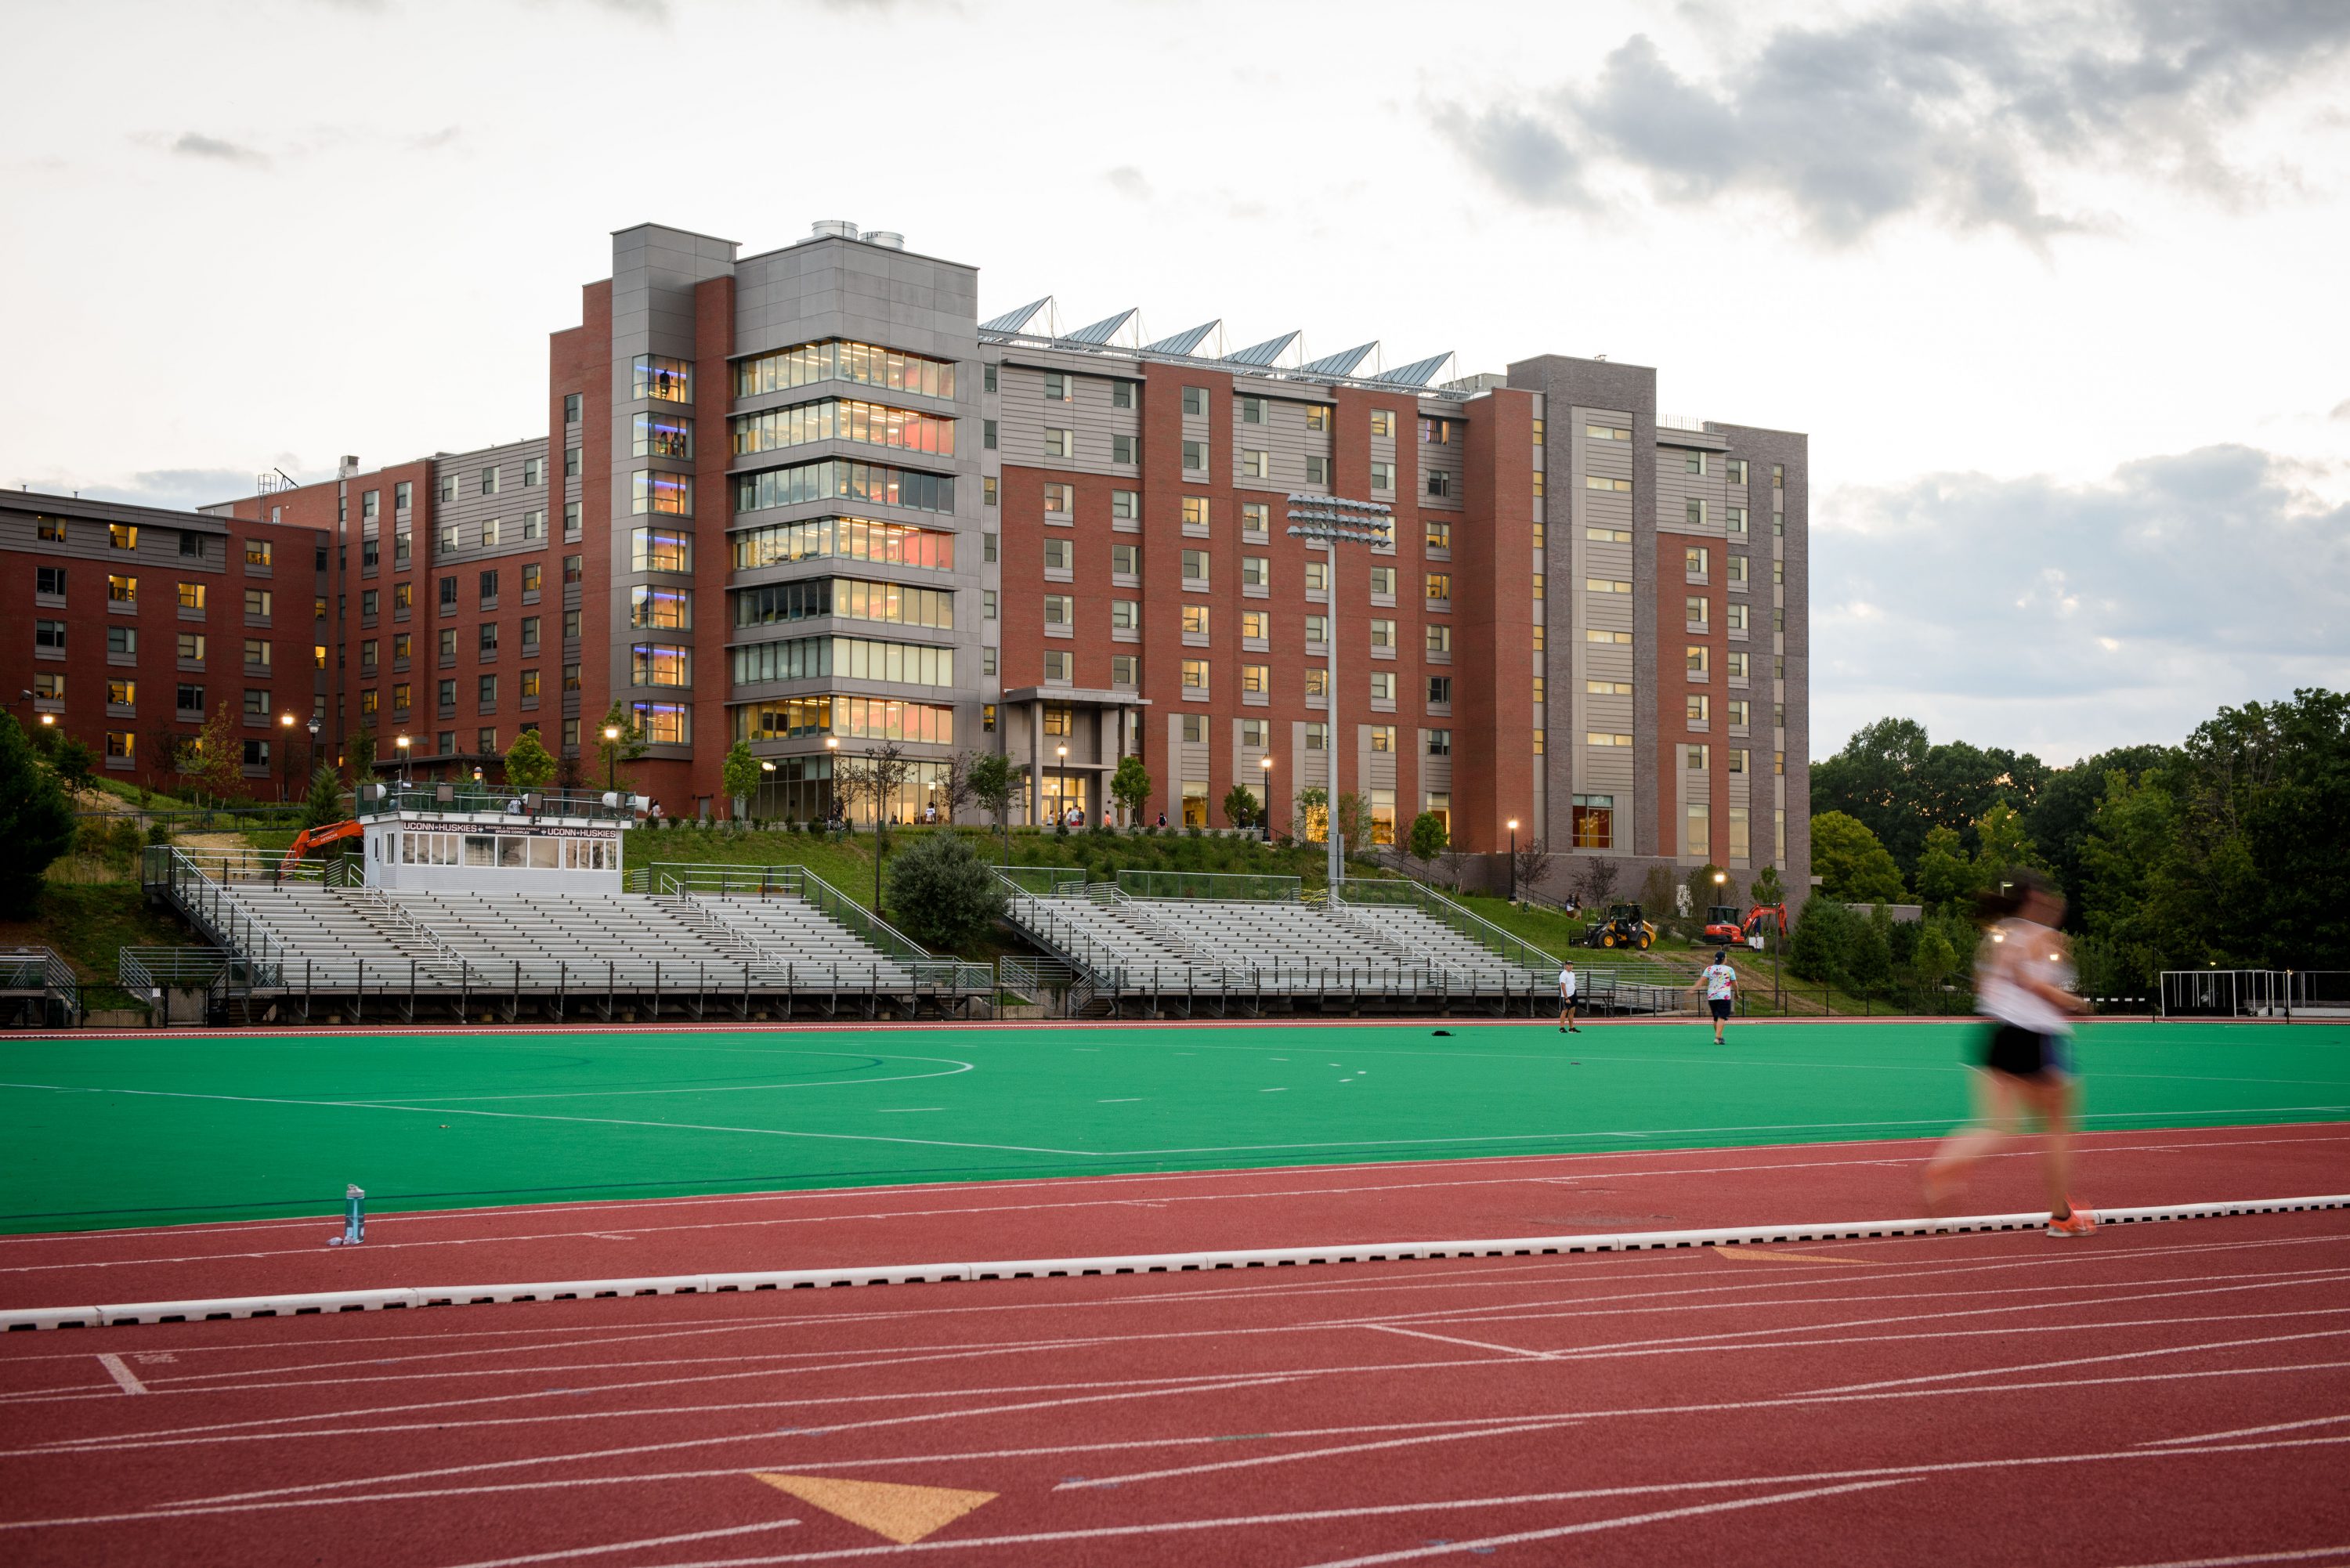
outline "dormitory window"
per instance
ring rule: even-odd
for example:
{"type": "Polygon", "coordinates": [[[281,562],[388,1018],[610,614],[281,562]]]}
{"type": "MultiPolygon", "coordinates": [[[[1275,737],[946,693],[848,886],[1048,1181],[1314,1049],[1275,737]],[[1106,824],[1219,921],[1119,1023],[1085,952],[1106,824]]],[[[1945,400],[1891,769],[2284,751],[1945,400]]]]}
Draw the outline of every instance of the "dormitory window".
{"type": "Polygon", "coordinates": [[[637,514],[650,514],[685,516],[693,515],[692,479],[688,475],[639,470],[631,474],[631,512],[637,514]]]}
{"type": "Polygon", "coordinates": [[[1043,658],[1044,678],[1046,682],[1067,685],[1073,681],[1073,657],[1067,650],[1045,650],[1043,658]]]}
{"type": "Polygon", "coordinates": [[[1590,490],[1627,493],[1633,491],[1633,483],[1627,479],[1608,478],[1589,474],[1586,478],[1586,488],[1590,490]]]}
{"type": "Polygon", "coordinates": [[[1330,460],[1327,456],[1310,455],[1305,458],[1305,480],[1308,484],[1326,487],[1330,482],[1330,460]]]}
{"type": "Polygon", "coordinates": [[[1257,397],[1243,396],[1237,400],[1240,422],[1247,424],[1261,424],[1264,422],[1265,400],[1257,397]]]}
{"type": "Polygon", "coordinates": [[[1043,378],[1043,396],[1046,401],[1067,402],[1074,400],[1075,378],[1066,373],[1045,372],[1043,378]]]}
{"type": "Polygon", "coordinates": [[[1130,409],[1135,406],[1134,398],[1137,383],[1120,379],[1111,382],[1111,407],[1120,409],[1130,409]]]}
{"type": "MultiPolygon", "coordinates": [[[[646,410],[633,416],[632,454],[639,457],[654,456],[683,461],[692,457],[692,421],[684,415],[646,410]]],[[[525,483],[531,483],[526,464],[525,483]]]]}
{"type": "Polygon", "coordinates": [[[1391,492],[1394,488],[1393,463],[1374,462],[1369,466],[1371,490],[1375,492],[1391,492]]]}
{"type": "Polygon", "coordinates": [[[640,355],[634,358],[632,397],[637,400],[649,399],[683,403],[691,400],[691,369],[685,361],[659,356],[640,355]]]}
{"type": "Polygon", "coordinates": [[[1065,483],[1047,483],[1043,488],[1044,509],[1048,522],[1066,524],[1072,521],[1074,496],[1073,487],[1065,483]]]}
{"type": "Polygon", "coordinates": [[[493,464],[481,470],[479,493],[485,496],[500,493],[501,484],[501,470],[493,464]]]}
{"type": "Polygon", "coordinates": [[[1369,432],[1373,437],[1393,438],[1395,416],[1391,410],[1373,410],[1369,417],[1369,432]]]}
{"type": "Polygon", "coordinates": [[[1448,497],[1451,493],[1451,476],[1445,470],[1430,469],[1426,476],[1427,493],[1430,497],[1448,497]]]}
{"type": "Polygon", "coordinates": [[[580,393],[568,393],[564,398],[564,421],[567,425],[581,423],[583,398],[580,393]]]}
{"type": "Polygon", "coordinates": [[[1207,388],[1195,386],[1185,386],[1182,392],[1182,411],[1187,416],[1198,417],[1204,416],[1207,410],[1207,388]]]}
{"type": "Polygon", "coordinates": [[[1189,472],[1205,472],[1209,467],[1208,442],[1187,441],[1182,442],[1182,468],[1189,472]]]}

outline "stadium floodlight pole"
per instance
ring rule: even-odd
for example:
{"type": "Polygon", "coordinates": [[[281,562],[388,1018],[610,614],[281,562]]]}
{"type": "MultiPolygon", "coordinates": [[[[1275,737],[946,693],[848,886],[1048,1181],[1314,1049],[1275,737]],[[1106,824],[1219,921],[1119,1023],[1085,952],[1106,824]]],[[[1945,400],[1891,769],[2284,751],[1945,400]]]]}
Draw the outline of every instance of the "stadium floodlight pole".
{"type": "Polygon", "coordinates": [[[1512,818],[1506,823],[1510,836],[1509,871],[1509,902],[1514,905],[1517,900],[1517,879],[1516,833],[1519,826],[1518,819],[1512,818]]]}
{"type": "Polygon", "coordinates": [[[1326,839],[1328,846],[1327,877],[1330,896],[1335,898],[1343,880],[1344,847],[1339,831],[1340,760],[1343,754],[1336,651],[1338,641],[1337,546],[1342,543],[1365,544],[1374,548],[1393,543],[1393,509],[1384,504],[1302,493],[1290,494],[1286,501],[1287,535],[1323,545],[1328,555],[1329,578],[1326,587],[1329,625],[1326,656],[1327,692],[1329,779],[1326,806],[1326,839]]]}

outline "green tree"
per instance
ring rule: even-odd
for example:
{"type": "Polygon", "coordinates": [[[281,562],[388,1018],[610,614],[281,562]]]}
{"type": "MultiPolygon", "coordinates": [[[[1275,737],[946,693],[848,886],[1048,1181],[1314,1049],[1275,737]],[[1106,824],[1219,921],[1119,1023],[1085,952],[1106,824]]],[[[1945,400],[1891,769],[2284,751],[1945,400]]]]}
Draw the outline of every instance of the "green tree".
{"type": "Polygon", "coordinates": [[[1341,792],[1337,798],[1335,813],[1345,852],[1351,856],[1368,846],[1370,816],[1367,800],[1357,792],[1341,792]]]}
{"type": "Polygon", "coordinates": [[[598,770],[608,788],[633,790],[633,782],[620,772],[621,765],[641,757],[650,745],[628,705],[615,700],[594,731],[598,770]]]}
{"type": "Polygon", "coordinates": [[[1998,874],[2021,866],[2044,870],[2035,848],[2024,832],[2022,814],[2002,800],[1991,805],[1975,825],[1977,867],[1986,883],[1995,879],[1998,874]]]}
{"type": "Polygon", "coordinates": [[[1842,975],[1859,920],[1843,903],[1822,894],[1806,899],[1798,914],[1788,946],[1787,965],[1790,972],[1804,980],[1832,981],[1842,975]]]}
{"type": "Polygon", "coordinates": [[[87,788],[90,783],[95,760],[89,747],[78,738],[68,735],[58,740],[51,756],[51,763],[61,785],[70,792],[87,788]]]}
{"type": "Polygon", "coordinates": [[[525,791],[540,791],[552,780],[558,769],[555,758],[546,750],[537,731],[525,728],[517,736],[505,754],[504,763],[504,777],[509,786],[525,791]]]}
{"type": "Polygon", "coordinates": [[[1260,815],[1255,794],[1244,784],[1235,783],[1227,792],[1221,804],[1228,825],[1237,829],[1253,826],[1260,815]]]}
{"type": "Polygon", "coordinates": [[[934,950],[964,949],[983,935],[1004,907],[1005,897],[1002,883],[962,835],[949,832],[920,835],[894,857],[889,872],[889,899],[896,924],[915,940],[934,950]]]}
{"type": "Polygon", "coordinates": [[[311,776],[300,824],[305,828],[327,826],[346,819],[342,782],[332,767],[321,764],[311,776]]]}
{"type": "Polygon", "coordinates": [[[1892,969],[1891,924],[1888,907],[1881,902],[1875,905],[1868,916],[1856,919],[1847,943],[1844,967],[1850,989],[1860,995],[1880,994],[1890,983],[1892,969]]]}
{"type": "Polygon", "coordinates": [[[1448,847],[1449,838],[1444,819],[1433,812],[1422,812],[1413,819],[1408,834],[1407,849],[1412,858],[1420,864],[1422,877],[1428,876],[1428,867],[1448,847]]]}
{"type": "Polygon", "coordinates": [[[967,775],[972,797],[993,816],[1003,845],[1004,859],[1009,860],[1008,815],[1018,773],[1008,758],[1001,753],[984,752],[970,753],[967,775]]]}
{"type": "Polygon", "coordinates": [[[750,815],[748,798],[760,784],[764,769],[746,741],[737,739],[731,746],[723,762],[722,783],[726,794],[732,798],[733,814],[737,819],[747,819],[750,815]]]}
{"type": "Polygon", "coordinates": [[[1139,754],[1129,753],[1120,760],[1108,785],[1110,796],[1125,810],[1128,826],[1138,825],[1154,790],[1154,781],[1139,754]]]}
{"type": "Polygon", "coordinates": [[[1911,970],[1919,983],[1929,990],[1937,990],[1957,970],[1958,959],[1950,942],[1938,924],[1929,922],[1921,931],[1911,961],[1911,970]]]}
{"type": "Polygon", "coordinates": [[[0,919],[24,919],[35,913],[47,867],[72,846],[75,829],[74,810],[51,769],[38,759],[14,715],[0,712],[0,841],[8,844],[11,853],[0,858],[0,919]]]}
{"type": "Polygon", "coordinates": [[[1326,833],[1328,792],[1321,786],[1308,786],[1295,791],[1293,795],[1294,836],[1301,841],[1318,840],[1326,833]]]}
{"type": "Polygon", "coordinates": [[[2174,748],[2149,743],[2114,749],[2051,773],[2025,817],[2024,828],[2045,859],[2045,865],[2072,903],[2066,923],[2075,929],[2085,929],[2081,912],[2085,900],[2086,871],[2082,857],[2096,810],[2106,791],[2108,774],[2119,771],[2133,782],[2178,755],[2174,748]]]}
{"type": "Polygon", "coordinates": [[[1752,883],[1751,897],[1753,903],[1765,906],[1777,906],[1786,901],[1784,887],[1776,865],[1765,865],[1755,876],[1752,883]]]}
{"type": "Polygon", "coordinates": [[[242,741],[235,710],[224,700],[215,703],[189,752],[183,753],[182,767],[195,777],[200,786],[214,799],[224,800],[242,793],[242,741]]]}
{"type": "Polygon", "coordinates": [[[363,728],[351,737],[346,749],[352,780],[355,784],[369,782],[378,753],[377,740],[371,729],[363,728]]]}
{"type": "Polygon", "coordinates": [[[1813,817],[1813,873],[1824,878],[1819,890],[1829,899],[1846,902],[1900,901],[1906,896],[1901,877],[1891,855],[1865,824],[1845,813],[1834,811],[1813,817]]]}
{"type": "Polygon", "coordinates": [[[1961,908],[1983,883],[1978,865],[1964,853],[1962,839],[1957,830],[1939,825],[1928,832],[1913,879],[1919,902],[1930,910],[1953,910],[1961,908]]]}
{"type": "Polygon", "coordinates": [[[1911,720],[1887,718],[1857,731],[1836,755],[1814,766],[1811,805],[1814,817],[1838,811],[1865,824],[1885,846],[1904,876],[1915,871],[1929,831],[1938,826],[1956,829],[1973,846],[1972,827],[1995,803],[2029,809],[2051,774],[2039,758],[1998,748],[1980,748],[1961,741],[1934,745],[1923,726],[1911,720]]]}

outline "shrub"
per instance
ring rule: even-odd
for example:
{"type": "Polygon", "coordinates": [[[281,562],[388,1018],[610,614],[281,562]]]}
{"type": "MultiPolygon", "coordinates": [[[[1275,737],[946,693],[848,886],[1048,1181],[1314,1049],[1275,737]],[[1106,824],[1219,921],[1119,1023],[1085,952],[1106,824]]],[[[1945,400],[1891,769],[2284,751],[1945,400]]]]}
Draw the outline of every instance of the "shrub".
{"type": "Polygon", "coordinates": [[[892,859],[889,875],[891,911],[895,923],[912,939],[933,950],[962,948],[986,930],[1003,908],[1004,896],[1001,882],[959,834],[930,834],[917,836],[892,859]]]}

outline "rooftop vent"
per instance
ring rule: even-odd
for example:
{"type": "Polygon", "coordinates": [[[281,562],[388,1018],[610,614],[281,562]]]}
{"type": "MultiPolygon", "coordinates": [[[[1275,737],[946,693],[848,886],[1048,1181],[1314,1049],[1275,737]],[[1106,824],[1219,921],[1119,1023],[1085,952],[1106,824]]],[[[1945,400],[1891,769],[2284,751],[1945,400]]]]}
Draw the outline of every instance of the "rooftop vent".
{"type": "Polygon", "coordinates": [[[812,234],[814,237],[841,238],[853,240],[858,238],[858,229],[855,223],[838,220],[821,220],[812,224],[812,234]]]}
{"type": "Polygon", "coordinates": [[[341,457],[338,468],[338,478],[348,479],[355,476],[359,471],[359,460],[357,455],[346,454],[341,457]]]}
{"type": "Polygon", "coordinates": [[[863,236],[867,244],[894,250],[903,250],[905,242],[902,233],[889,231],[868,231],[863,236]]]}

